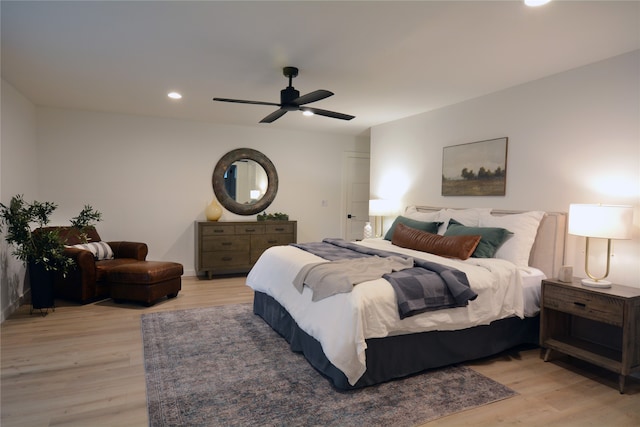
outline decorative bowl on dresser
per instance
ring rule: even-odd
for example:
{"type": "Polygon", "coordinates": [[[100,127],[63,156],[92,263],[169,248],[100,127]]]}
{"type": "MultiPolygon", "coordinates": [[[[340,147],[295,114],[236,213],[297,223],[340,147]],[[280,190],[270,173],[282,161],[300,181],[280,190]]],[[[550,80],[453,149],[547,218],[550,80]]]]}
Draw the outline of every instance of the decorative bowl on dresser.
{"type": "Polygon", "coordinates": [[[195,221],[195,249],[196,271],[198,275],[206,273],[209,280],[214,275],[248,273],[263,252],[271,246],[285,245],[297,242],[297,221],[264,221],[228,222],[195,221]]]}
{"type": "Polygon", "coordinates": [[[636,288],[613,284],[611,288],[605,289],[582,287],[580,279],[574,278],[570,284],[553,279],[542,280],[540,344],[545,349],[544,360],[548,362],[551,351],[555,350],[612,371],[619,375],[619,392],[624,393],[625,379],[629,374],[640,371],[640,288],[636,288]]]}

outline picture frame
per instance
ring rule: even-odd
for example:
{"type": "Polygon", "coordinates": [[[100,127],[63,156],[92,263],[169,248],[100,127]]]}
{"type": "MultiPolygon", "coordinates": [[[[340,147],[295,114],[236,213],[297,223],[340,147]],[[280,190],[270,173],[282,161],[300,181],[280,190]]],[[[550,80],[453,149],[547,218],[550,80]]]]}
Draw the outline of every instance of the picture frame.
{"type": "Polygon", "coordinates": [[[508,137],[502,137],[493,139],[443,147],[442,180],[442,196],[506,196],[508,137]]]}

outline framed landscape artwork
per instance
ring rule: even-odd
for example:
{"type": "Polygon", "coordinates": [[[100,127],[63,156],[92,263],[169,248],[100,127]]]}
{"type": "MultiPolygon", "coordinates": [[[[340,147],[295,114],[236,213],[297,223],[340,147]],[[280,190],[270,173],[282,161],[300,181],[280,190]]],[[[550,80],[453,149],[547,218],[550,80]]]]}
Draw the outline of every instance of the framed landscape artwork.
{"type": "Polygon", "coordinates": [[[442,188],[442,196],[504,196],[506,192],[506,170],[508,137],[494,139],[445,147],[443,149],[442,188]]]}

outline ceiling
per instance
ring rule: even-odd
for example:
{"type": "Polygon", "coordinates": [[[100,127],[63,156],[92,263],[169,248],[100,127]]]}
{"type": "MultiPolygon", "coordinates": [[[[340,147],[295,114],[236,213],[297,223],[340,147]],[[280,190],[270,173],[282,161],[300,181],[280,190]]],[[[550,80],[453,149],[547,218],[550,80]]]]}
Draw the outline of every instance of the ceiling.
{"type": "Polygon", "coordinates": [[[1,1],[1,77],[37,105],[202,121],[236,125],[365,135],[372,126],[449,105],[640,48],[640,1],[556,1],[538,8],[525,7],[521,1],[253,1],[85,1],[1,1]],[[282,73],[283,66],[297,66],[301,71],[292,84],[303,94],[324,88],[336,94],[310,106],[357,116],[349,122],[320,116],[306,117],[293,111],[271,124],[257,124],[276,107],[212,102],[213,97],[279,102],[279,91],[288,84],[282,73]],[[169,100],[167,93],[173,90],[184,94],[180,101],[169,100]]]}

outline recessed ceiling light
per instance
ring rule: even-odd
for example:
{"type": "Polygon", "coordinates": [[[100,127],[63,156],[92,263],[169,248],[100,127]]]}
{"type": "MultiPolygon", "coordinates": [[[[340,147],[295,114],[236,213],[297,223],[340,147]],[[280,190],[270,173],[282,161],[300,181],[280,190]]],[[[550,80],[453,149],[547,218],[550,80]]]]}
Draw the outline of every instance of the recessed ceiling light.
{"type": "Polygon", "coordinates": [[[182,95],[180,93],[176,92],[170,92],[169,94],[168,92],[168,97],[174,99],[181,99],[182,97],[182,95]]]}
{"type": "Polygon", "coordinates": [[[550,2],[552,0],[524,0],[524,2],[527,6],[534,7],[540,6],[546,4],[550,2]]]}

